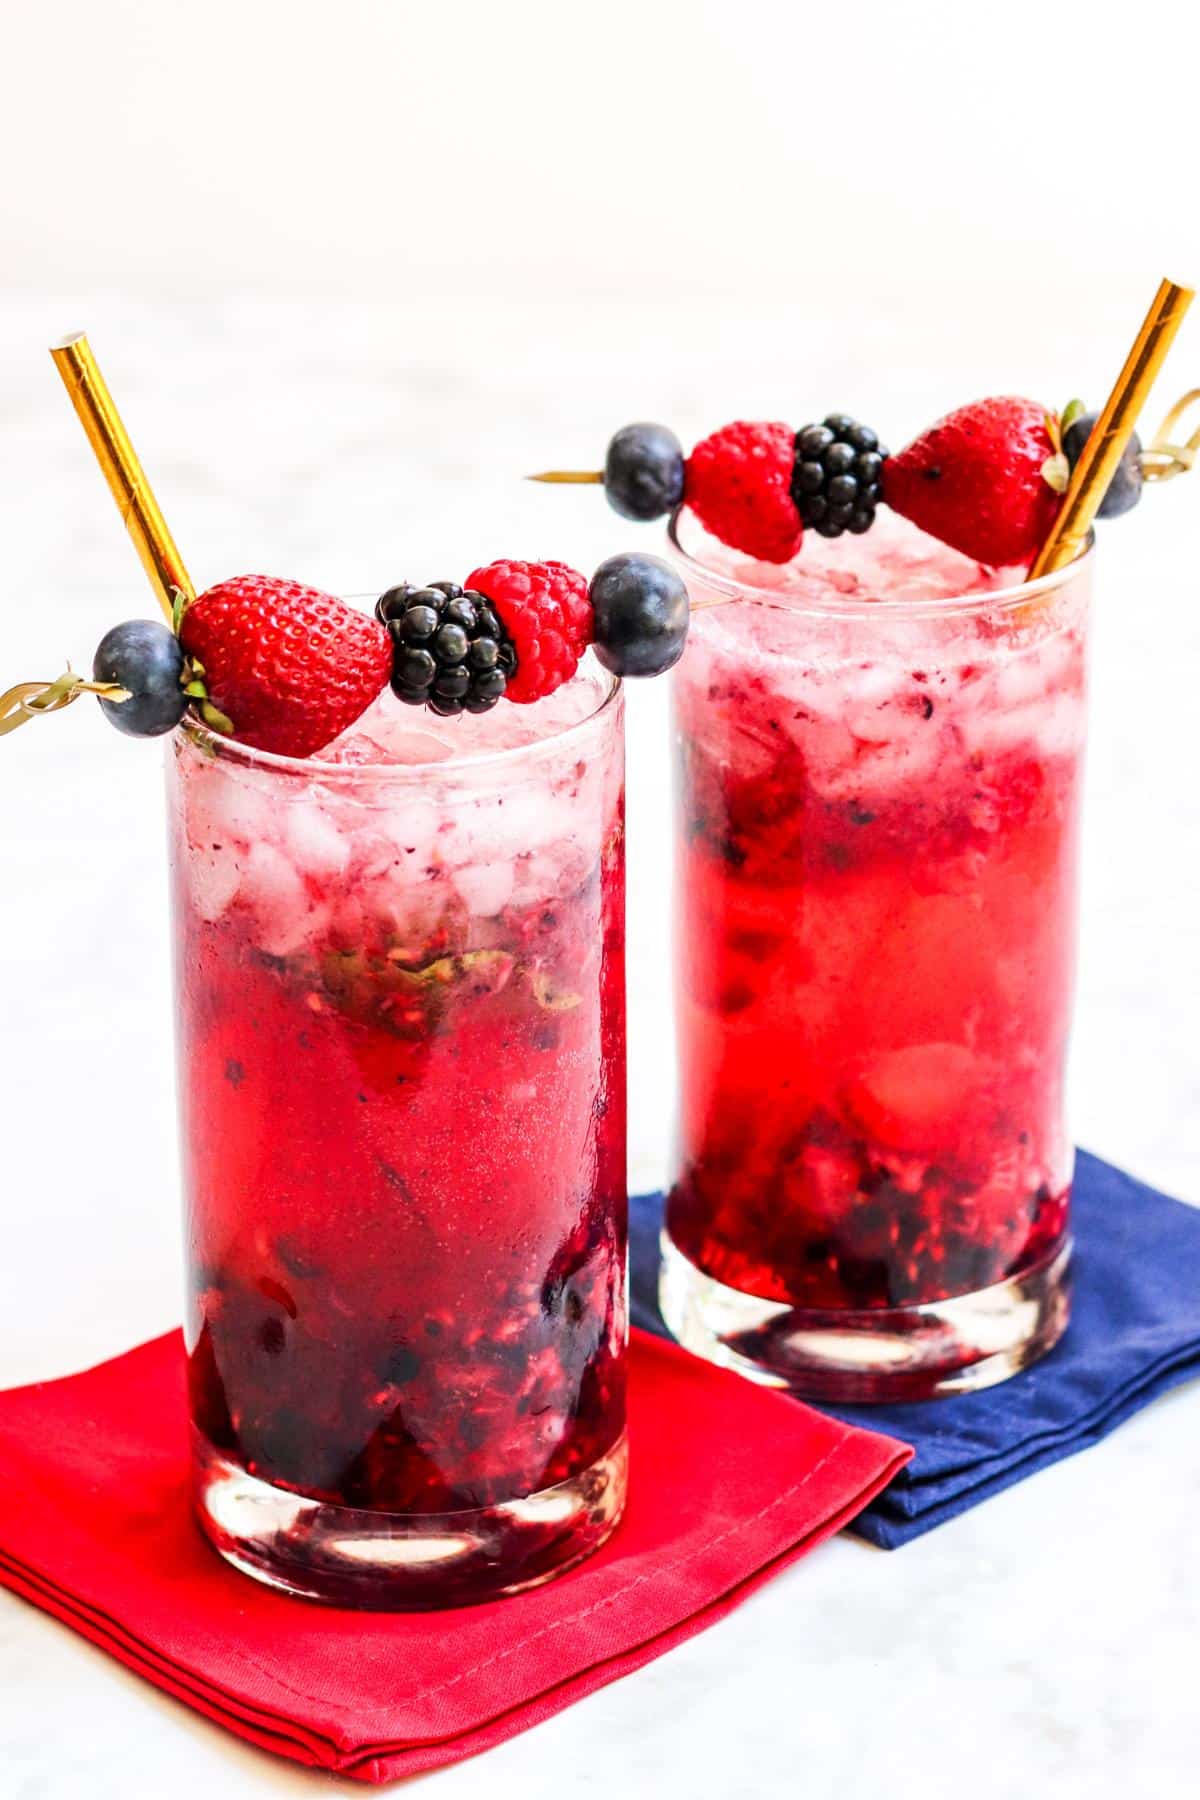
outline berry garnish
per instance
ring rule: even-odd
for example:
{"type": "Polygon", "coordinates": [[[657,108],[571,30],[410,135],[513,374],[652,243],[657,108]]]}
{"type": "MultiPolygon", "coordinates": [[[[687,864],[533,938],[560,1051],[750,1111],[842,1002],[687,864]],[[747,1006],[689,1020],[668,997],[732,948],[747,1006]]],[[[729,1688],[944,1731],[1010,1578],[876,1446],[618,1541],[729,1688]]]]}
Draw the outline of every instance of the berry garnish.
{"type": "Polygon", "coordinates": [[[337,598],[298,583],[249,574],[223,582],[196,598],[183,612],[179,638],[190,660],[201,668],[209,700],[227,717],[239,742],[294,758],[312,755],[346,730],[376,698],[391,673],[392,643],[379,621],[355,611],[337,598]]]}
{"type": "Polygon", "coordinates": [[[802,522],[827,538],[836,538],[844,532],[863,533],[871,527],[880,493],[880,475],[888,453],[873,430],[844,414],[828,414],[823,423],[804,426],[794,439],[795,460],[791,480],[791,495],[802,522]]]}
{"type": "MultiPolygon", "coordinates": [[[[1135,507],[1140,500],[1144,483],[1141,440],[1135,431],[1128,443],[1097,512],[1097,517],[1104,519],[1120,516],[1135,507]]],[[[1071,417],[1072,408],[1068,408],[1063,420],[1062,447],[1072,472],[1100,415],[1093,412],[1077,412],[1071,417]]]]}
{"type": "Polygon", "coordinates": [[[697,444],[686,464],[685,499],[704,527],[724,543],[759,560],[783,564],[795,555],[802,541],[802,526],[791,492],[794,451],[794,432],[785,424],[740,421],[725,426],[697,444]]]}
{"type": "Polygon", "coordinates": [[[689,620],[689,596],[683,580],[667,562],[653,556],[631,553],[610,557],[596,570],[589,588],[594,614],[595,649],[598,660],[610,671],[620,676],[652,676],[665,672],[679,660],[685,646],[689,620]]]}
{"type": "Polygon", "coordinates": [[[184,691],[185,659],[178,639],[165,622],[135,619],[118,625],[107,632],[94,654],[93,675],[95,682],[115,684],[127,690],[130,699],[117,703],[101,698],[99,703],[106,716],[120,731],[133,736],[159,736],[173,729],[181,720],[190,700],[184,691]]]}
{"type": "Polygon", "coordinates": [[[467,577],[466,587],[487,597],[516,654],[515,670],[507,675],[506,696],[516,703],[530,703],[554,691],[572,676],[592,637],[592,611],[584,576],[557,561],[533,562],[498,560],[478,569],[467,577]]]}
{"type": "Polygon", "coordinates": [[[487,712],[505,695],[508,679],[516,668],[516,653],[492,605],[484,595],[451,582],[436,582],[420,588],[404,583],[385,591],[375,606],[376,617],[387,629],[393,642],[392,690],[403,703],[427,706],[441,716],[487,712]]]}
{"type": "Polygon", "coordinates": [[[606,454],[604,482],[607,497],[614,510],[623,517],[644,522],[672,512],[683,500],[685,480],[684,456],[679,440],[667,427],[651,423],[634,423],[619,430],[610,441],[606,454]]]}
{"type": "Polygon", "coordinates": [[[885,502],[924,531],[984,565],[1004,567],[1028,563],[1043,545],[1059,509],[1060,499],[1045,472],[1057,454],[1045,408],[1022,398],[1000,397],[975,402],[948,415],[883,464],[882,493],[885,502]]]}

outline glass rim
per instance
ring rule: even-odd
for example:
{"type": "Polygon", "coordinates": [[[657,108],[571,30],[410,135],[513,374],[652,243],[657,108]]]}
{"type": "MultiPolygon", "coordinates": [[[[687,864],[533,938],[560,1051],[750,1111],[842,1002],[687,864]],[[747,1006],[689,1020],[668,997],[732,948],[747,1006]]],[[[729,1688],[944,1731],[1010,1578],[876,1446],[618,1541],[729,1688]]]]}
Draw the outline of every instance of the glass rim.
{"type": "Polygon", "coordinates": [[[679,533],[680,520],[687,507],[679,507],[671,515],[667,528],[668,545],[683,566],[685,579],[692,573],[699,581],[725,595],[728,601],[740,600],[788,611],[824,616],[863,617],[897,616],[926,617],[996,610],[1015,610],[1050,595],[1090,569],[1094,553],[1094,532],[1090,531],[1083,547],[1071,562],[1038,578],[994,588],[932,598],[906,599],[903,595],[868,598],[853,596],[807,597],[757,585],[711,568],[682,543],[679,533]]]}
{"type": "Polygon", "coordinates": [[[319,753],[309,757],[293,757],[257,748],[215,732],[189,712],[172,732],[170,742],[186,745],[215,761],[323,784],[370,785],[427,785],[433,780],[485,771],[523,759],[539,759],[558,750],[614,707],[622,692],[622,680],[596,664],[604,685],[595,705],[582,716],[540,738],[492,750],[469,751],[432,762],[339,763],[322,761],[319,753]]]}

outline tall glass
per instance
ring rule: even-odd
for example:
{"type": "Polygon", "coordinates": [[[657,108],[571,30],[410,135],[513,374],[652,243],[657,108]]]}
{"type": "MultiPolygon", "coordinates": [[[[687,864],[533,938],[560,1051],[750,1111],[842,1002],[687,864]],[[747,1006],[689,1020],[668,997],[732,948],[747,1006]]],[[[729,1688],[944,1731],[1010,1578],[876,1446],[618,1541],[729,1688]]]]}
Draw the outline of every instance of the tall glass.
{"type": "Polygon", "coordinates": [[[322,761],[290,761],[222,741],[189,723],[176,734],[168,762],[177,953],[180,1089],[190,1287],[187,1341],[197,1516],[230,1563],[289,1592],[360,1607],[431,1607],[471,1602],[539,1584],[599,1546],[619,1520],[626,1488],[622,694],[609,676],[585,669],[551,700],[416,729],[389,697],[322,761]]]}
{"type": "Polygon", "coordinates": [[[1030,584],[979,568],[889,516],[868,537],[828,544],[811,536],[788,570],[745,563],[712,542],[674,543],[697,611],[674,685],[678,752],[677,1012],[682,1095],[678,1170],[665,1221],[662,1302],[669,1325],[686,1346],[756,1378],[820,1398],[905,1399],[992,1384],[1044,1353],[1066,1328],[1072,1153],[1062,1106],[1076,939],[1076,878],[1090,553],[1063,572],[1030,584]]]}

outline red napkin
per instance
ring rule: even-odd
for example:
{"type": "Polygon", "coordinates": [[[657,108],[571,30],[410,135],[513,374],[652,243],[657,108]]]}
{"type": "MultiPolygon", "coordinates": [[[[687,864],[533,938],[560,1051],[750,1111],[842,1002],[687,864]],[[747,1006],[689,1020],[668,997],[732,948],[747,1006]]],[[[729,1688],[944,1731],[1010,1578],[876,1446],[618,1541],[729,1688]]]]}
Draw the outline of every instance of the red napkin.
{"type": "Polygon", "coordinates": [[[715,1622],[755,1587],[846,1523],[884,1487],[911,1455],[906,1445],[824,1416],[636,1332],[631,1353],[631,1495],[625,1520],[607,1546],[574,1572],[526,1595],[441,1614],[371,1614],[328,1608],[276,1594],[228,1568],[204,1542],[189,1515],[182,1340],[174,1332],[81,1374],[0,1394],[0,1582],[61,1619],[155,1684],[247,1740],[299,1762],[377,1783],[456,1761],[524,1730],[715,1622]]]}

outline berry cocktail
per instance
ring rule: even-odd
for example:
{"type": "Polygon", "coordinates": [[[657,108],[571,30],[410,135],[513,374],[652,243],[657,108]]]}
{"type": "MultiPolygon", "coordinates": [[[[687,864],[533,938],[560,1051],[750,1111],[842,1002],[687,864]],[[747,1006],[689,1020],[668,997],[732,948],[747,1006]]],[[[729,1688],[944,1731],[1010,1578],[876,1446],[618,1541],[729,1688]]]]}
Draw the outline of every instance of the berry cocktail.
{"type": "Polygon", "coordinates": [[[594,1548],[616,1524],[624,1499],[625,1198],[621,693],[590,661],[547,698],[465,720],[413,714],[388,692],[339,739],[308,761],[273,756],[184,723],[173,739],[170,772],[180,1011],[180,1078],[191,1289],[187,1339],[199,1518],[229,1560],[290,1591],[353,1605],[422,1606],[468,1602],[538,1583],[594,1548]]]}
{"type": "Polygon", "coordinates": [[[681,550],[696,615],[675,683],[679,766],[677,1007],[682,1077],[680,1165],[667,1213],[662,1305],[682,1342],[761,1378],[841,1398],[909,1397],[995,1382],[1050,1346],[1064,1329],[1070,1155],[1061,1095],[1071,1005],[1089,559],[1037,584],[970,560],[889,513],[864,537],[806,538],[803,555],[783,568],[746,560],[681,521],[693,551],[681,550]]]}

